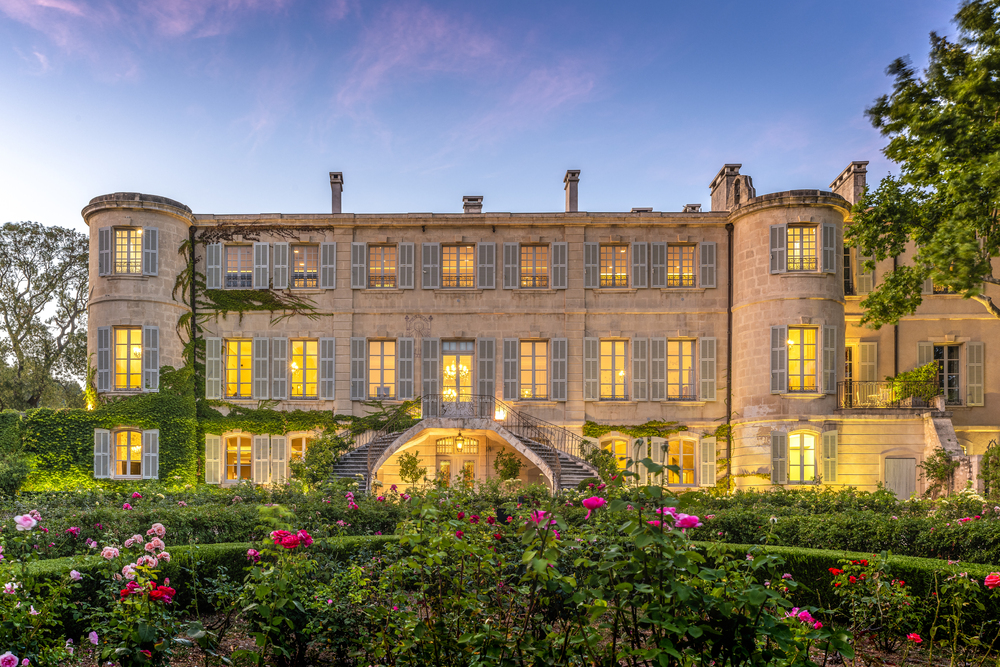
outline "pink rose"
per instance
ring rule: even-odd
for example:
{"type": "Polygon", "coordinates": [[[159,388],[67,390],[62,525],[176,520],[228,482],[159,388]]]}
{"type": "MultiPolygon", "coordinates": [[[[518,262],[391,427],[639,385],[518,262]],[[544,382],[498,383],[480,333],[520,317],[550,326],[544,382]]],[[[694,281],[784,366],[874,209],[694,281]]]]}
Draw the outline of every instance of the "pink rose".
{"type": "Polygon", "coordinates": [[[295,548],[299,546],[300,542],[300,538],[294,534],[288,534],[282,538],[279,544],[283,547],[290,550],[295,548]]]}
{"type": "Polygon", "coordinates": [[[70,575],[71,579],[74,581],[79,581],[83,578],[82,577],[81,573],[76,570],[71,570],[70,575]]]}
{"type": "Polygon", "coordinates": [[[131,510],[132,508],[132,506],[128,503],[124,503],[122,509],[125,510],[131,510]]]}
{"type": "Polygon", "coordinates": [[[141,499],[142,497],[142,495],[138,492],[133,492],[130,496],[134,499],[141,499]]]}
{"type": "Polygon", "coordinates": [[[168,563],[170,562],[171,557],[169,553],[164,550],[156,555],[157,561],[162,561],[168,563]]]}
{"type": "Polygon", "coordinates": [[[923,641],[922,640],[919,634],[915,633],[911,633],[907,635],[907,639],[917,644],[921,643],[923,641]]]}
{"type": "Polygon", "coordinates": [[[302,529],[297,532],[296,534],[300,541],[303,547],[307,547],[313,545],[313,539],[306,530],[302,529]]]}
{"type": "Polygon", "coordinates": [[[593,511],[598,509],[606,504],[607,500],[601,497],[593,496],[583,500],[582,504],[588,511],[585,519],[589,519],[593,511]]]}
{"type": "Polygon", "coordinates": [[[697,516],[680,513],[676,517],[675,527],[684,529],[685,528],[695,528],[703,525],[697,516]]]}
{"type": "Polygon", "coordinates": [[[154,523],[151,527],[147,532],[147,536],[150,535],[154,535],[160,538],[164,537],[166,530],[162,523],[154,523]]]}
{"type": "Polygon", "coordinates": [[[257,550],[250,548],[247,552],[247,559],[254,563],[258,563],[261,557],[260,554],[257,550]]]}
{"type": "Polygon", "coordinates": [[[8,651],[0,656],[0,667],[17,667],[18,662],[18,658],[9,651],[8,651]]]}
{"type": "Polygon", "coordinates": [[[1000,586],[1000,572],[993,572],[985,577],[984,581],[984,585],[992,590],[1000,586]]]}
{"type": "MultiPolygon", "coordinates": [[[[13,518],[17,531],[30,531],[38,524],[37,520],[31,516],[26,514],[27,515],[18,515],[13,518]]],[[[14,659],[16,662],[16,657],[14,659]]]]}
{"type": "Polygon", "coordinates": [[[105,546],[101,553],[101,556],[106,559],[109,560],[119,557],[119,552],[116,548],[109,546],[105,546]]]}
{"type": "Polygon", "coordinates": [[[78,538],[80,534],[80,530],[82,530],[78,527],[71,527],[66,529],[65,533],[70,533],[74,538],[78,538]]]}
{"type": "Polygon", "coordinates": [[[461,530],[457,530],[455,533],[455,537],[459,539],[462,539],[464,532],[461,530]]]}

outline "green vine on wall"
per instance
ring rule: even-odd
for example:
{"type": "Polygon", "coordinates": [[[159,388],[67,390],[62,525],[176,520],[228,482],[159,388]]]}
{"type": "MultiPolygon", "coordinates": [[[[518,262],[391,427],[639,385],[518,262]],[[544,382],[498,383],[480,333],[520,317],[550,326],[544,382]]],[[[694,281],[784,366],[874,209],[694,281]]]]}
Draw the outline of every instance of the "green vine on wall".
{"type": "Polygon", "coordinates": [[[241,289],[204,289],[199,295],[204,298],[198,302],[198,311],[203,323],[210,316],[217,322],[219,317],[231,313],[238,313],[240,323],[245,313],[253,311],[266,311],[272,313],[271,325],[275,325],[295,315],[303,315],[311,319],[318,319],[319,315],[314,301],[306,297],[295,295],[289,291],[241,289]]]}

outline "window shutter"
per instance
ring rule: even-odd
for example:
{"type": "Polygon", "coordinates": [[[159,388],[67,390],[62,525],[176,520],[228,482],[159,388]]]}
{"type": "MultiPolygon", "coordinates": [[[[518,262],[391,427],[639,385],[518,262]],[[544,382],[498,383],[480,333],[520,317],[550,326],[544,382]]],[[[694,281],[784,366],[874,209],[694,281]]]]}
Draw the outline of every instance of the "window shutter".
{"type": "Polygon", "coordinates": [[[836,226],[825,222],[822,226],[822,267],[824,272],[829,273],[837,273],[836,252],[836,226]]]}
{"type": "Polygon", "coordinates": [[[870,270],[866,270],[865,266],[865,262],[873,259],[873,256],[862,256],[860,250],[857,251],[858,262],[857,271],[856,290],[859,295],[870,293],[874,288],[875,273],[874,269],[870,270]]]}
{"type": "Polygon", "coordinates": [[[834,430],[822,432],[822,451],[823,473],[823,481],[826,483],[837,483],[838,447],[838,432],[834,430]]]}
{"type": "Polygon", "coordinates": [[[632,274],[631,279],[633,288],[647,288],[649,283],[648,278],[648,247],[646,242],[637,242],[632,244],[632,274]]]}
{"type": "Polygon", "coordinates": [[[157,392],[159,383],[159,343],[158,326],[142,326],[143,348],[143,391],[148,392],[157,392]]]}
{"type": "Polygon", "coordinates": [[[159,436],[159,430],[142,430],[142,462],[141,467],[143,479],[158,479],[159,436]]]}
{"type": "Polygon", "coordinates": [[[367,269],[367,256],[366,258],[367,247],[365,243],[351,243],[351,289],[363,289],[366,287],[367,269]]]}
{"type": "Polygon", "coordinates": [[[928,278],[923,281],[922,286],[922,295],[932,295],[934,292],[934,287],[933,278],[928,278]]]}
{"type": "Polygon", "coordinates": [[[650,287],[655,288],[667,288],[667,243],[656,242],[650,244],[650,269],[651,276],[650,287]]]}
{"type": "Polygon", "coordinates": [[[158,228],[152,227],[147,227],[143,229],[142,245],[143,249],[142,270],[143,275],[158,276],[158,228]]]}
{"type": "Polygon", "coordinates": [[[717,280],[716,257],[717,245],[715,242],[702,242],[700,245],[699,257],[700,261],[700,287],[707,288],[717,288],[717,280]]]}
{"type": "Polygon", "coordinates": [[[206,399],[214,400],[222,398],[222,338],[205,338],[206,352],[206,399]]]}
{"type": "Polygon", "coordinates": [[[110,431],[103,429],[95,429],[94,434],[94,471],[93,475],[95,479],[106,479],[110,477],[111,468],[110,451],[111,453],[110,438],[110,431]]]}
{"type": "Polygon", "coordinates": [[[436,338],[422,338],[422,365],[423,417],[438,417],[439,387],[440,361],[439,357],[440,340],[436,338]]]}
{"type": "Polygon", "coordinates": [[[787,229],[786,225],[772,225],[770,228],[770,274],[781,273],[786,272],[786,258],[787,242],[786,237],[787,229]]]}
{"type": "Polygon", "coordinates": [[[771,326],[771,394],[787,392],[787,378],[786,374],[787,364],[787,328],[784,326],[771,326]]]}
{"type": "Polygon", "coordinates": [[[352,401],[365,401],[366,358],[366,338],[352,337],[350,341],[351,369],[351,384],[350,395],[352,401]]]}
{"type": "Polygon", "coordinates": [[[552,289],[567,289],[568,285],[568,244],[564,242],[551,243],[552,262],[551,269],[552,278],[551,283],[552,289]]]}
{"type": "Polygon", "coordinates": [[[967,366],[967,405],[972,406],[984,406],[984,342],[970,342],[966,344],[967,366]]]}
{"type": "Polygon", "coordinates": [[[205,483],[210,484],[219,484],[221,480],[221,436],[213,434],[205,434],[205,483]]]}
{"type": "Polygon", "coordinates": [[[111,344],[112,332],[111,327],[97,327],[97,367],[96,380],[98,392],[107,392],[111,390],[111,344]]]}
{"type": "Polygon", "coordinates": [[[285,484],[287,481],[287,440],[286,436],[272,436],[270,444],[271,448],[271,480],[273,484],[285,484]]]}
{"type": "Polygon", "coordinates": [[[325,289],[336,289],[336,243],[320,243],[320,288],[325,289]]]}
{"type": "Polygon", "coordinates": [[[270,462],[270,439],[268,435],[254,435],[252,439],[252,470],[253,482],[257,484],[266,484],[269,482],[270,462]]]}
{"type": "Polygon", "coordinates": [[[564,338],[556,338],[551,340],[552,351],[551,370],[551,398],[555,401],[567,401],[567,395],[568,363],[568,340],[564,338]]]}
{"type": "Polygon", "coordinates": [[[399,278],[398,283],[400,289],[414,289],[414,259],[415,247],[413,243],[400,243],[398,247],[398,253],[399,261],[398,274],[399,278]]]}
{"type": "Polygon", "coordinates": [[[206,244],[206,289],[222,289],[223,285],[223,247],[221,243],[206,244]]]}
{"type": "Polygon", "coordinates": [[[519,368],[519,339],[503,339],[503,396],[504,400],[517,400],[519,397],[519,384],[518,380],[519,368]]]}
{"type": "Polygon", "coordinates": [[[440,286],[440,244],[428,243],[422,244],[422,289],[438,289],[440,286]]]}
{"type": "Polygon", "coordinates": [[[410,400],[413,398],[414,380],[413,368],[414,360],[414,338],[398,338],[397,343],[397,397],[401,400],[410,400]]]}
{"type": "Polygon", "coordinates": [[[515,243],[503,243],[503,289],[517,289],[519,281],[519,244],[515,243]]]}
{"type": "Polygon", "coordinates": [[[633,400],[640,401],[648,401],[648,338],[632,338],[632,358],[633,366],[632,370],[633,400]]]}
{"type": "Polygon", "coordinates": [[[584,397],[584,401],[595,401],[599,400],[600,392],[599,380],[600,372],[600,342],[598,338],[584,338],[584,375],[583,379],[584,397]]]}
{"type": "Polygon", "coordinates": [[[253,277],[253,289],[268,289],[270,280],[269,269],[269,243],[253,243],[253,258],[254,262],[253,277]]]}
{"type": "Polygon", "coordinates": [[[480,243],[477,245],[478,263],[478,287],[481,289],[495,289],[495,257],[496,243],[480,243]]]}
{"type": "Polygon", "coordinates": [[[666,358],[667,338],[650,338],[650,399],[654,401],[661,401],[666,400],[666,358]]]}
{"type": "Polygon", "coordinates": [[[331,337],[319,338],[319,388],[320,398],[330,400],[335,399],[335,355],[336,339],[331,337]]]}
{"type": "Polygon", "coordinates": [[[787,433],[771,432],[771,484],[787,484],[787,433]]]}
{"type": "Polygon", "coordinates": [[[599,268],[599,243],[584,243],[584,287],[587,289],[596,289],[600,287],[599,268]]]}
{"type": "Polygon", "coordinates": [[[286,242],[273,244],[273,285],[274,289],[288,289],[289,285],[289,244],[286,242]]]}
{"type": "Polygon", "coordinates": [[[495,397],[495,338],[478,338],[477,343],[478,369],[478,394],[482,396],[495,397]]]}
{"type": "Polygon", "coordinates": [[[271,381],[272,385],[271,398],[277,400],[286,400],[288,397],[288,338],[281,337],[271,338],[271,381]]]}
{"type": "Polygon", "coordinates": [[[933,343],[928,341],[918,341],[918,360],[917,365],[922,366],[932,362],[933,360],[933,343]]]}
{"type": "Polygon", "coordinates": [[[715,401],[717,384],[717,338],[699,338],[699,347],[700,399],[704,401],[715,401]]]}
{"type": "Polygon", "coordinates": [[[716,454],[717,441],[715,437],[703,437],[700,442],[700,486],[705,487],[714,487],[716,484],[717,472],[717,452],[716,454]]]}
{"type": "Polygon", "coordinates": [[[877,342],[859,342],[858,347],[859,355],[858,380],[864,382],[872,382],[877,381],[877,342]]]}
{"type": "Polygon", "coordinates": [[[837,377],[837,326],[823,326],[823,393],[832,394],[836,393],[837,377]]]}
{"type": "Polygon", "coordinates": [[[112,227],[103,227],[98,230],[98,276],[110,275],[112,272],[112,227]]]}
{"type": "Polygon", "coordinates": [[[269,339],[262,337],[255,337],[252,341],[253,364],[252,369],[252,398],[258,400],[268,399],[269,395],[269,339]]]}

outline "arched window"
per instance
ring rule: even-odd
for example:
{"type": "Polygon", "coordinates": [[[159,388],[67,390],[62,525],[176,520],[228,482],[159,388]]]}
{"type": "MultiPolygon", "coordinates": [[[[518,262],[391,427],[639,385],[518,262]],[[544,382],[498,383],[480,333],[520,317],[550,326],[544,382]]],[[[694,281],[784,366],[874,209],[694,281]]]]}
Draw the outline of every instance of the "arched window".
{"type": "Polygon", "coordinates": [[[668,471],[667,482],[670,485],[691,486],[695,485],[696,447],[696,441],[689,439],[670,439],[668,443],[666,465],[679,467],[679,472],[668,471]]]}
{"type": "Polygon", "coordinates": [[[816,473],[816,450],[817,436],[814,432],[801,431],[789,433],[788,438],[788,483],[811,483],[815,481],[816,473]]]}

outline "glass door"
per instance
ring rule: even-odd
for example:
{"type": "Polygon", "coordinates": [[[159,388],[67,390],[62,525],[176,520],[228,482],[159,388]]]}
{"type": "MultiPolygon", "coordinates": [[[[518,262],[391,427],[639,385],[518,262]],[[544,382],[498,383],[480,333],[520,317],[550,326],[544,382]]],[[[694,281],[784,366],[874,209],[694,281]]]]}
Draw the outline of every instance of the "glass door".
{"type": "Polygon", "coordinates": [[[472,409],[473,365],[474,341],[446,341],[442,343],[443,365],[442,373],[443,385],[442,397],[444,403],[442,407],[445,414],[458,414],[464,408],[472,409]]]}

